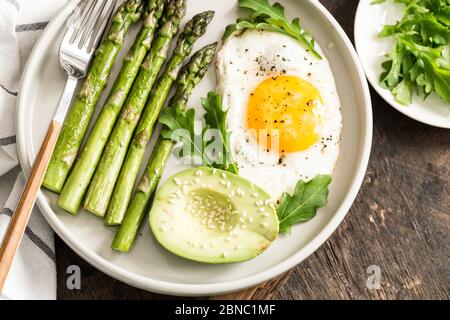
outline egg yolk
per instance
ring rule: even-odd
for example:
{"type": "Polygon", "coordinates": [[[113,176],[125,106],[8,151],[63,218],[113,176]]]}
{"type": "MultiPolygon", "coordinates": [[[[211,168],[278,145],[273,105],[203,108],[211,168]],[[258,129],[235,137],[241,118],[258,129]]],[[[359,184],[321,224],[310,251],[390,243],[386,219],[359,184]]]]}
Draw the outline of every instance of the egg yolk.
{"type": "Polygon", "coordinates": [[[294,76],[279,76],[266,79],[253,91],[248,102],[247,115],[247,124],[249,129],[255,130],[258,143],[268,150],[274,151],[280,153],[290,153],[302,151],[307,149],[318,141],[318,136],[315,131],[316,125],[316,117],[313,112],[317,102],[322,100],[319,91],[310,82],[294,76]]]}

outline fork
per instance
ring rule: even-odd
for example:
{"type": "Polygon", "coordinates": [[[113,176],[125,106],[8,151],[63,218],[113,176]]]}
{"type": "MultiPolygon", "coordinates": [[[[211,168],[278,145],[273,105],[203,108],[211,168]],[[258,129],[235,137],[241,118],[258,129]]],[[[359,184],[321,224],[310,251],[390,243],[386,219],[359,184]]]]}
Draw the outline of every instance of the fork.
{"type": "Polygon", "coordinates": [[[79,79],[86,77],[88,69],[101,38],[115,7],[117,0],[93,0],[83,2],[72,14],[69,20],[68,27],[59,49],[59,61],[61,66],[67,73],[68,79],[42,145],[34,163],[32,170],[20,199],[6,231],[0,251],[0,293],[4,285],[13,260],[24,233],[27,224],[52,153],[64,120],[67,113],[79,79]]]}

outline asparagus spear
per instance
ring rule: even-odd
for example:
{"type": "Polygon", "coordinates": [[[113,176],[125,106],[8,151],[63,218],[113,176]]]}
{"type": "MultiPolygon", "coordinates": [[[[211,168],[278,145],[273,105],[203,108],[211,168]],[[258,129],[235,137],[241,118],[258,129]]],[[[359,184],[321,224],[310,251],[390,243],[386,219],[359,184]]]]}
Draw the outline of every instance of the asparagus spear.
{"type": "Polygon", "coordinates": [[[152,158],[141,180],[136,193],[133,198],[123,222],[120,226],[112,244],[112,249],[123,252],[128,252],[134,242],[145,215],[145,210],[150,197],[155,192],[163,172],[164,166],[171,152],[173,144],[172,141],[160,138],[152,154],[152,158]]]}
{"type": "MultiPolygon", "coordinates": [[[[154,193],[160,180],[166,164],[173,147],[173,141],[160,137],[150,159],[145,172],[139,183],[135,194],[126,212],[125,217],[118,231],[112,244],[112,248],[118,251],[125,252],[129,251],[135,240],[140,226],[143,220],[151,197],[154,193]]],[[[182,110],[185,109],[190,95],[195,86],[202,80],[214,56],[217,44],[215,43],[202,49],[195,54],[187,65],[184,66],[177,81],[177,89],[169,104],[169,107],[178,107],[182,110]]]]}
{"type": "Polygon", "coordinates": [[[69,176],[63,188],[58,202],[59,206],[71,213],[76,214],[101,156],[101,154],[127,96],[139,71],[140,66],[151,46],[156,28],[161,17],[166,0],[147,0],[147,6],[146,15],[141,29],[134,44],[124,59],[122,68],[114,83],[113,87],[105,104],[86,142],[84,147],[69,176]]]}
{"type": "Polygon", "coordinates": [[[184,60],[191,52],[195,41],[204,34],[209,23],[214,15],[214,11],[208,11],[197,15],[188,23],[178,41],[177,46],[173,55],[167,66],[166,71],[160,79],[156,88],[152,91],[148,102],[139,123],[128,152],[112,195],[105,220],[105,224],[110,225],[116,225],[122,223],[131,195],[132,191],[142,159],[144,155],[146,146],[152,134],[153,128],[172,85],[178,75],[184,60]]]}
{"type": "Polygon", "coordinates": [[[103,152],[87,192],[84,207],[89,211],[99,216],[103,217],[106,211],[110,196],[125,156],[128,145],[154,83],[161,68],[167,57],[171,41],[178,31],[179,26],[186,12],[186,0],[172,0],[168,5],[162,21],[162,25],[158,31],[158,35],[149,53],[141,66],[141,69],[116,123],[103,152]],[[110,190],[109,196],[106,190],[110,190]]]}
{"type": "Polygon", "coordinates": [[[76,157],[94,110],[96,104],[106,84],[109,74],[123,43],[125,36],[132,25],[140,19],[144,8],[144,0],[127,0],[118,10],[112,18],[112,24],[104,40],[97,51],[89,72],[66,118],[58,139],[43,181],[43,186],[55,192],[60,192],[64,184],[76,157]]]}

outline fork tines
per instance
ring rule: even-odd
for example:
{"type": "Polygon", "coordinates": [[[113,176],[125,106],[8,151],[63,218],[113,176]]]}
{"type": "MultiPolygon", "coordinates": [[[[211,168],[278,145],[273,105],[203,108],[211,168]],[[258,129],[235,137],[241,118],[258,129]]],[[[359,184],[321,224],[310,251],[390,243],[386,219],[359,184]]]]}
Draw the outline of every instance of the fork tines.
{"type": "Polygon", "coordinates": [[[71,45],[73,45],[88,52],[95,50],[102,36],[106,26],[107,25],[117,3],[117,0],[84,0],[82,4],[74,12],[69,22],[69,27],[63,41],[71,45]]]}

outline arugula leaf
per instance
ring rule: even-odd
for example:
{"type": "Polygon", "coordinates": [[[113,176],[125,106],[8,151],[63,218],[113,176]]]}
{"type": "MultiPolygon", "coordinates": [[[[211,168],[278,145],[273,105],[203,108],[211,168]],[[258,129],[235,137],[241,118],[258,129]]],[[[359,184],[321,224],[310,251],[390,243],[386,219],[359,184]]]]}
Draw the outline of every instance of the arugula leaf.
{"type": "Polygon", "coordinates": [[[238,168],[233,159],[230,144],[230,132],[227,131],[226,124],[227,111],[223,111],[221,96],[214,92],[210,92],[206,98],[202,99],[202,106],[205,111],[204,118],[205,125],[200,135],[195,132],[195,109],[184,110],[178,105],[172,106],[164,109],[159,120],[164,126],[161,133],[164,138],[173,140],[181,145],[175,152],[175,155],[181,157],[201,157],[204,166],[212,167],[228,171],[235,174],[238,174],[238,168]],[[215,140],[216,136],[209,137],[209,129],[215,130],[219,134],[220,144],[223,149],[220,153],[213,157],[207,154],[206,150],[215,140]]]}
{"type": "Polygon", "coordinates": [[[289,195],[288,193],[284,193],[277,208],[277,213],[280,223],[280,233],[288,233],[294,224],[308,221],[315,217],[318,208],[323,207],[327,204],[328,191],[328,187],[332,180],[331,175],[318,175],[308,182],[302,180],[298,181],[293,195],[289,195]]]}
{"type": "MultiPolygon", "coordinates": [[[[226,125],[227,111],[224,111],[222,107],[222,100],[219,94],[213,92],[209,92],[207,98],[202,99],[202,106],[205,111],[204,118],[207,125],[207,129],[216,129],[220,134],[220,141],[223,148],[221,154],[217,155],[219,161],[216,159],[208,162],[212,162],[214,167],[236,174],[238,173],[238,169],[232,158],[232,153],[230,145],[230,134],[227,130],[226,125]]],[[[203,131],[204,150],[213,142],[207,139],[207,130],[203,131]]],[[[208,156],[204,152],[204,158],[208,156]]]]}
{"type": "Polygon", "coordinates": [[[412,103],[412,96],[414,88],[414,84],[410,81],[405,79],[403,79],[399,84],[392,89],[392,92],[396,98],[399,102],[405,105],[408,105],[412,103]]]}
{"type": "MultiPolygon", "coordinates": [[[[387,56],[387,60],[382,63],[383,71],[380,77],[380,83],[385,88],[391,90],[397,101],[406,105],[411,104],[414,93],[422,91],[426,99],[433,92],[450,105],[450,1],[446,0],[392,0],[397,3],[405,4],[404,17],[394,25],[386,25],[379,34],[380,37],[393,37],[395,41],[395,46],[387,56]]],[[[386,1],[378,0],[372,3],[381,3],[386,1]]]]}
{"type": "Polygon", "coordinates": [[[230,36],[236,32],[239,31],[243,31],[248,29],[261,30],[276,32],[283,34],[287,34],[286,33],[281,27],[264,22],[258,22],[245,19],[238,19],[237,23],[235,24],[230,25],[226,27],[224,35],[224,39],[228,38],[230,36]]]}
{"type": "Polygon", "coordinates": [[[450,4],[449,6],[441,8],[441,9],[437,15],[436,13],[436,17],[439,22],[447,26],[448,28],[450,25],[450,4]]]}
{"type": "Polygon", "coordinates": [[[401,80],[402,67],[402,63],[405,57],[406,53],[405,47],[397,45],[396,48],[387,56],[391,58],[382,65],[386,72],[381,75],[380,82],[387,88],[393,88],[398,85],[401,80]]]}
{"type": "Polygon", "coordinates": [[[225,39],[232,35],[234,32],[249,29],[259,29],[277,32],[293,37],[310,51],[317,59],[322,59],[321,55],[315,50],[315,42],[311,34],[303,29],[300,24],[300,20],[297,18],[290,22],[285,15],[284,7],[279,2],[272,5],[266,0],[239,0],[239,7],[248,9],[252,12],[248,18],[238,19],[236,24],[230,25],[226,28],[223,39],[225,39]]]}
{"type": "Polygon", "coordinates": [[[163,124],[164,126],[161,132],[161,136],[166,139],[172,140],[180,144],[182,146],[173,152],[178,156],[183,157],[188,156],[193,157],[202,155],[202,150],[196,143],[199,139],[195,132],[195,113],[194,109],[183,110],[179,104],[164,109],[160,117],[159,122],[163,124]],[[188,154],[183,153],[187,150],[186,146],[190,146],[188,154]]]}
{"type": "Polygon", "coordinates": [[[433,91],[450,105],[450,64],[443,57],[444,47],[433,48],[422,46],[416,43],[408,36],[402,36],[400,39],[415,56],[423,62],[423,75],[418,77],[416,80],[417,85],[424,87],[425,93],[433,91]]]}
{"type": "Polygon", "coordinates": [[[388,37],[400,33],[414,32],[421,37],[421,44],[430,46],[439,45],[443,45],[447,43],[450,36],[450,29],[440,23],[432,13],[420,14],[414,13],[416,14],[411,14],[403,18],[403,20],[394,25],[386,25],[379,34],[380,37],[388,37]]]}

